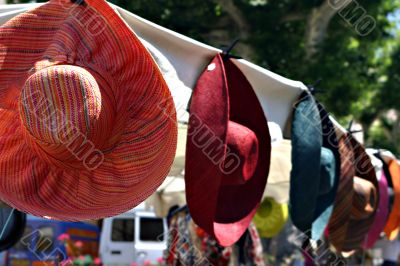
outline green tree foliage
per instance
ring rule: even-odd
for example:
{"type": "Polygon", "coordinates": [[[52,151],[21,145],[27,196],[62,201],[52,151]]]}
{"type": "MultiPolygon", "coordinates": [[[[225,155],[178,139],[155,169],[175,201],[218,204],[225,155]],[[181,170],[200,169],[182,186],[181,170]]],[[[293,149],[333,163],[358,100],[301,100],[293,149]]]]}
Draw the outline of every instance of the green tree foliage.
{"type": "Polygon", "coordinates": [[[371,141],[375,146],[384,147],[392,150],[398,154],[400,154],[400,88],[399,90],[400,82],[400,46],[394,50],[385,74],[387,79],[384,83],[376,98],[374,99],[372,112],[374,112],[379,119],[379,120],[374,123],[371,128],[371,141]]]}
{"type": "Polygon", "coordinates": [[[376,104],[381,110],[394,109],[400,110],[400,88],[399,90],[400,84],[400,46],[393,54],[391,62],[386,72],[387,77],[387,81],[380,92],[379,97],[379,101],[376,102],[376,104]]]}

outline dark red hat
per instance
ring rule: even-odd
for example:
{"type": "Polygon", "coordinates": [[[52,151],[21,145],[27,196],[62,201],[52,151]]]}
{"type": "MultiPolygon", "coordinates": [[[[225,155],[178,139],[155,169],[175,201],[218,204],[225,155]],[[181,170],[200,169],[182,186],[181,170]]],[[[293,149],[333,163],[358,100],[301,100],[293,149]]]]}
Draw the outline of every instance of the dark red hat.
{"type": "Polygon", "coordinates": [[[193,220],[223,246],[230,246],[238,240],[247,228],[252,219],[261,200],[265,187],[269,171],[271,146],[267,120],[256,94],[247,79],[231,59],[225,59],[222,55],[218,54],[200,77],[193,94],[191,103],[186,154],[186,167],[185,174],[187,203],[193,220]]]}

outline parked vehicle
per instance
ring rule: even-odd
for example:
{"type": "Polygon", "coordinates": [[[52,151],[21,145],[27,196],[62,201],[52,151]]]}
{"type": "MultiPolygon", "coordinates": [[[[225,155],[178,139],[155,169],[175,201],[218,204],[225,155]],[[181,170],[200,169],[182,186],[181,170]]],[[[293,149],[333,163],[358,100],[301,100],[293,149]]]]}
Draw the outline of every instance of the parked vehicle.
{"type": "Polygon", "coordinates": [[[165,249],[167,248],[166,237],[167,228],[166,219],[161,218],[157,218],[153,211],[147,211],[139,207],[126,213],[110,218],[104,219],[101,236],[100,247],[100,252],[101,260],[105,266],[124,265],[130,265],[134,263],[137,265],[143,265],[148,264],[157,265],[158,261],[162,256],[165,249]]]}
{"type": "Polygon", "coordinates": [[[83,255],[89,255],[93,258],[98,257],[99,237],[100,233],[98,227],[94,225],[78,222],[66,222],[56,221],[39,218],[29,215],[27,219],[27,225],[25,229],[24,235],[16,245],[7,251],[6,256],[6,261],[5,265],[12,266],[47,266],[54,265],[59,261],[63,261],[83,255]],[[65,242],[58,239],[60,235],[68,236],[68,240],[65,242]],[[73,245],[79,242],[79,247],[73,245]]]}

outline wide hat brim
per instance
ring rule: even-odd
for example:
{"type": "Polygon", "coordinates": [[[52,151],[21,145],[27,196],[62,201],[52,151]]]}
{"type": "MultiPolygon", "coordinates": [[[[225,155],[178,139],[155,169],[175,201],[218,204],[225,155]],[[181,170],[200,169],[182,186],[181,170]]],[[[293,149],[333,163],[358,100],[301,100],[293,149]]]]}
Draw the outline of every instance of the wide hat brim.
{"type": "MultiPolygon", "coordinates": [[[[389,240],[393,241],[397,238],[399,233],[400,219],[400,164],[394,159],[387,165],[394,193],[394,202],[390,212],[388,220],[384,229],[384,231],[389,240]]],[[[383,162],[385,164],[387,163],[383,162]]]]}
{"type": "Polygon", "coordinates": [[[267,121],[260,103],[251,86],[243,74],[231,59],[225,61],[219,53],[212,61],[209,66],[200,77],[193,94],[191,103],[186,154],[185,178],[187,203],[193,220],[202,228],[216,239],[222,246],[230,246],[238,240],[248,227],[255,213],[263,195],[269,171],[271,145],[267,121]],[[228,121],[233,121],[250,129],[254,132],[258,140],[258,162],[253,176],[244,185],[222,186],[223,175],[220,166],[221,161],[214,161],[208,154],[213,142],[225,144],[224,159],[226,155],[228,121]],[[199,141],[191,137],[199,122],[213,135],[212,140],[206,142],[206,145],[200,146],[199,141]]]}
{"type": "Polygon", "coordinates": [[[327,227],[330,219],[333,213],[334,204],[339,186],[341,173],[341,158],[339,148],[339,143],[333,123],[331,122],[329,114],[321,103],[317,102],[317,104],[321,119],[322,135],[322,149],[328,151],[328,154],[334,157],[328,157],[331,162],[333,169],[331,169],[332,172],[330,176],[330,188],[328,192],[319,196],[317,205],[316,210],[316,217],[320,216],[313,225],[317,228],[318,232],[315,233],[316,236],[322,234],[327,227]]]}
{"type": "Polygon", "coordinates": [[[13,207],[36,216],[43,216],[63,220],[78,220],[95,219],[113,216],[132,209],[152,194],[163,181],[171,166],[175,154],[177,133],[175,108],[168,88],[158,68],[149,54],[132,31],[104,0],[87,0],[81,5],[75,4],[68,0],[53,0],[43,5],[13,18],[0,29],[0,41],[3,48],[0,52],[0,173],[0,198],[13,207]],[[27,79],[36,69],[59,64],[74,65],[96,72],[110,83],[114,89],[112,97],[115,101],[116,122],[113,127],[113,133],[101,150],[105,159],[97,169],[64,169],[50,164],[31,150],[23,136],[17,104],[21,89],[27,79]]]}
{"type": "Polygon", "coordinates": [[[304,92],[295,106],[292,125],[292,165],[290,191],[290,203],[289,207],[290,215],[294,225],[302,231],[308,233],[312,239],[319,239],[322,235],[328,223],[333,210],[333,206],[340,174],[340,169],[338,163],[338,146],[329,144],[330,140],[324,138],[331,136],[337,143],[336,135],[326,135],[325,132],[334,132],[334,128],[322,106],[319,106],[313,97],[308,92],[304,92]],[[323,177],[321,173],[321,168],[326,168],[327,176],[323,177]],[[321,191],[322,186],[328,186],[330,191],[321,191]]]}
{"type": "Polygon", "coordinates": [[[341,158],[340,179],[336,197],[335,199],[333,212],[327,228],[327,230],[331,244],[339,251],[341,251],[345,240],[353,203],[353,181],[355,173],[354,164],[354,154],[352,145],[349,139],[351,137],[347,134],[340,137],[338,145],[341,158]]]}
{"type": "Polygon", "coordinates": [[[381,173],[381,177],[379,181],[379,206],[375,216],[375,219],[368,233],[362,248],[368,249],[373,248],[374,245],[379,238],[384,229],[387,222],[389,210],[388,206],[389,206],[388,186],[386,177],[383,171],[381,173]]]}
{"type": "MultiPolygon", "coordinates": [[[[378,207],[376,204],[376,207],[371,214],[366,217],[362,219],[352,219],[351,215],[349,216],[347,230],[341,251],[348,252],[361,248],[372,225],[374,221],[378,207]]],[[[375,187],[376,195],[375,201],[379,203],[380,198],[379,193],[379,186],[378,181],[376,177],[375,169],[372,164],[371,160],[363,146],[358,142],[349,134],[349,140],[352,146],[354,153],[355,172],[355,176],[370,182],[375,187]]],[[[342,159],[348,159],[347,157],[342,159]]]]}
{"type": "Polygon", "coordinates": [[[4,251],[7,250],[16,244],[22,237],[25,230],[26,222],[26,214],[11,208],[1,207],[0,210],[0,226],[1,230],[0,239],[0,251],[4,251]]]}

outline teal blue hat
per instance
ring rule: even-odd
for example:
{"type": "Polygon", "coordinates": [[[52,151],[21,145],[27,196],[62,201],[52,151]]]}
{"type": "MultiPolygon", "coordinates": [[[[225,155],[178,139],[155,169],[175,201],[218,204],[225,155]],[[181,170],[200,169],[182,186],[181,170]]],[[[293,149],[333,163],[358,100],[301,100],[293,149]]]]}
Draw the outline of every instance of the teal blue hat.
{"type": "Polygon", "coordinates": [[[327,113],[321,105],[317,103],[313,97],[308,92],[304,92],[295,106],[292,125],[292,161],[291,182],[289,208],[289,212],[294,225],[299,229],[307,234],[313,239],[320,239],[329,221],[332,212],[340,174],[340,160],[336,135],[332,124],[327,113]]]}

